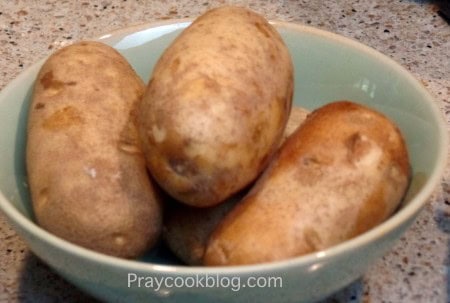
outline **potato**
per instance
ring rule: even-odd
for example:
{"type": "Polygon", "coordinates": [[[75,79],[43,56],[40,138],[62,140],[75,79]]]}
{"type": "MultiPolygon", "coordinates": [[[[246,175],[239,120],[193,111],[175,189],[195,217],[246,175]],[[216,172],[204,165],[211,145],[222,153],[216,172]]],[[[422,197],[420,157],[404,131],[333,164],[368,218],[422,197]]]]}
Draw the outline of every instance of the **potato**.
{"type": "MultiPolygon", "coordinates": [[[[226,214],[241,200],[243,195],[249,190],[245,189],[218,205],[206,208],[191,207],[184,204],[175,202],[171,203],[165,213],[163,232],[163,237],[168,246],[174,254],[187,264],[192,265],[201,265],[209,236],[226,214]]],[[[293,133],[298,126],[303,122],[307,115],[308,111],[299,107],[293,107],[290,114],[285,131],[283,135],[283,140],[293,133]]]]}
{"type": "Polygon", "coordinates": [[[122,56],[110,47],[98,42],[80,42],[64,48],[51,55],[41,69],[36,81],[33,98],[29,111],[26,161],[34,211],[38,224],[55,235],[77,244],[96,251],[115,256],[130,258],[140,255],[155,243],[162,229],[162,218],[160,201],[146,171],[145,159],[139,143],[135,118],[136,107],[145,89],[145,85],[122,56]]]}
{"type": "Polygon", "coordinates": [[[383,115],[362,105],[342,101],[329,104],[311,113],[302,126],[291,135],[283,145],[277,155],[249,193],[220,223],[210,237],[204,257],[204,265],[231,265],[260,263],[289,258],[322,250],[356,236],[375,226],[392,214],[400,203],[409,183],[410,169],[407,151],[404,141],[397,127],[383,115]]]}
{"type": "Polygon", "coordinates": [[[189,206],[185,204],[172,201],[167,208],[165,212],[166,216],[164,220],[163,231],[162,235],[165,242],[170,249],[180,260],[189,265],[201,265],[207,242],[210,235],[217,225],[223,218],[242,198],[242,194],[237,194],[218,205],[201,208],[189,206]]]}
{"type": "Polygon", "coordinates": [[[243,8],[226,6],[211,10],[198,18],[178,36],[176,40],[165,51],[155,66],[140,107],[138,119],[140,136],[146,157],[148,167],[154,178],[172,197],[189,205],[200,207],[211,206],[220,203],[252,182],[268,164],[280,141],[291,108],[293,89],[293,67],[288,50],[274,28],[262,16],[243,8]]]}

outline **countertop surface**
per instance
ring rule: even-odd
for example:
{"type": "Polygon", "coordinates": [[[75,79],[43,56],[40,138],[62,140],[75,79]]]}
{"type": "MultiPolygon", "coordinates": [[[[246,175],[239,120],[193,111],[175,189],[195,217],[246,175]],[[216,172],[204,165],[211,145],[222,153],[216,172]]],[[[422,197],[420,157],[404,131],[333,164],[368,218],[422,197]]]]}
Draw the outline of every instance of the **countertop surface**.
{"type": "MultiPolygon", "coordinates": [[[[272,1],[228,1],[224,0],[180,1],[171,0],[159,1],[55,1],[16,0],[0,2],[0,90],[30,65],[59,48],[75,41],[96,37],[116,29],[163,19],[194,17],[210,8],[225,4],[236,4],[249,7],[269,18],[306,24],[346,36],[370,46],[400,63],[422,82],[432,95],[448,123],[450,119],[450,26],[438,8],[447,1],[375,0],[272,1]]],[[[370,268],[364,276],[323,302],[414,302],[439,303],[450,302],[450,202],[449,165],[440,184],[415,222],[394,248],[370,268]]],[[[10,227],[0,213],[0,302],[96,302],[93,299],[62,279],[36,257],[10,227]]]]}

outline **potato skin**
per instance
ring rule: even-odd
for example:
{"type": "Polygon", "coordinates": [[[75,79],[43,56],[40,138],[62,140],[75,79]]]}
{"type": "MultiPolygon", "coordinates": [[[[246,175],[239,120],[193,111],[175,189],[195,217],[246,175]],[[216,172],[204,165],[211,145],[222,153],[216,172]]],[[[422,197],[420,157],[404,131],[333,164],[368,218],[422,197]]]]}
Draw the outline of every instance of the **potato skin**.
{"type": "Polygon", "coordinates": [[[404,141],[397,127],[383,115],[364,106],[349,102],[342,101],[328,104],[310,114],[302,126],[291,135],[281,148],[279,153],[246,197],[221,222],[210,238],[204,258],[204,265],[230,265],[260,263],[289,258],[325,249],[362,233],[380,223],[393,213],[401,201],[409,184],[410,170],[408,155],[404,141]]]}
{"type": "Polygon", "coordinates": [[[174,43],[167,48],[155,67],[140,107],[139,120],[140,135],[149,169],[157,182],[174,198],[189,205],[200,207],[211,206],[220,203],[252,182],[267,165],[280,141],[291,108],[293,89],[293,68],[289,53],[279,34],[262,16],[243,8],[227,6],[211,10],[198,18],[178,36],[174,43]]]}
{"type": "Polygon", "coordinates": [[[238,193],[220,204],[210,207],[205,207],[201,208],[189,206],[185,204],[174,201],[167,203],[169,206],[165,209],[165,213],[162,237],[169,248],[180,260],[189,265],[202,265],[204,254],[209,237],[212,232],[223,218],[242,198],[242,194],[238,193]]]}
{"type": "Polygon", "coordinates": [[[122,56],[112,48],[99,42],[80,42],[61,49],[50,56],[41,69],[35,84],[33,99],[29,111],[26,159],[29,183],[35,216],[39,225],[54,234],[69,241],[93,250],[118,257],[132,258],[142,254],[156,242],[162,229],[162,218],[160,201],[146,171],[145,159],[139,144],[135,114],[136,106],[142,96],[145,87],[142,81],[122,56]]]}
{"type": "MultiPolygon", "coordinates": [[[[237,203],[242,200],[244,194],[248,192],[247,188],[223,202],[215,206],[204,208],[192,207],[175,201],[166,204],[170,205],[165,210],[163,229],[163,239],[175,255],[185,263],[189,265],[201,265],[203,262],[203,257],[209,237],[222,219],[234,208],[237,203]]],[[[305,119],[308,113],[306,109],[294,106],[291,111],[288,122],[283,135],[283,141],[297,129],[305,119]]]]}

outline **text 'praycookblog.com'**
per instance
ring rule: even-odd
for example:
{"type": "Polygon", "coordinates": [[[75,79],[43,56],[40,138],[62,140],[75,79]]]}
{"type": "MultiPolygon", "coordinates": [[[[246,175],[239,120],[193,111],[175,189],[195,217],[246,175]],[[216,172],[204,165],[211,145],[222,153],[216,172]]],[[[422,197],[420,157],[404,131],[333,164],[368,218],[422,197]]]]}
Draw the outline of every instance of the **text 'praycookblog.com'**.
{"type": "Polygon", "coordinates": [[[127,284],[128,288],[134,287],[143,288],[148,288],[157,291],[164,289],[177,288],[227,288],[235,292],[239,291],[243,288],[283,288],[283,282],[282,278],[278,276],[272,277],[255,277],[251,276],[247,278],[243,278],[235,276],[226,276],[202,274],[192,275],[187,276],[167,277],[141,276],[135,273],[128,273],[127,280],[127,284]]]}

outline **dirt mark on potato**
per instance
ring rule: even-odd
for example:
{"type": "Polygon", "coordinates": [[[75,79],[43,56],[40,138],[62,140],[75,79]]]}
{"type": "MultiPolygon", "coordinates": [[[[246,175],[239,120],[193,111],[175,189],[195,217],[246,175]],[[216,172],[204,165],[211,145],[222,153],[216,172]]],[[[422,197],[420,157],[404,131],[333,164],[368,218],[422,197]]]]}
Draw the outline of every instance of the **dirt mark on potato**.
{"type": "Polygon", "coordinates": [[[43,127],[50,130],[60,130],[83,122],[83,120],[79,110],[71,106],[67,106],[55,112],[43,122],[43,127]]]}
{"type": "Polygon", "coordinates": [[[49,70],[51,71],[46,72],[40,80],[40,82],[43,87],[46,94],[51,96],[55,95],[59,93],[63,90],[66,85],[69,86],[73,86],[77,84],[77,82],[75,81],[71,81],[65,82],[55,79],[53,72],[53,71],[49,70]]]}

